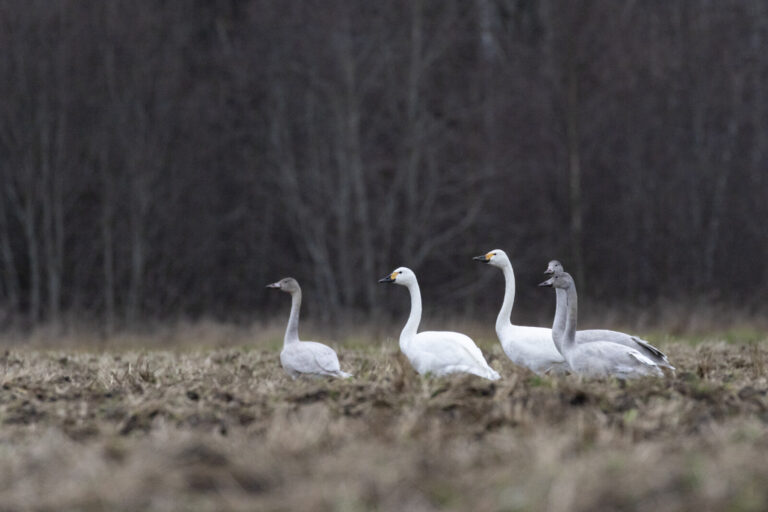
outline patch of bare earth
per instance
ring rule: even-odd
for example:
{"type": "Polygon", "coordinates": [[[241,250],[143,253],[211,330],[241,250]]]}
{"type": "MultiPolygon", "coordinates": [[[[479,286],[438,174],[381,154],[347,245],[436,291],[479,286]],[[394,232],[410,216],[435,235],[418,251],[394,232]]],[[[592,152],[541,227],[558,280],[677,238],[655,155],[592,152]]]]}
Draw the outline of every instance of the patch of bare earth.
{"type": "Polygon", "coordinates": [[[768,506],[768,382],[765,369],[768,352],[762,345],[708,343],[693,347],[681,343],[664,346],[678,369],[675,376],[631,382],[587,381],[572,377],[537,377],[510,364],[495,345],[489,360],[504,376],[496,384],[466,375],[443,379],[419,378],[390,344],[385,351],[342,351],[342,366],[357,375],[349,380],[290,380],[281,371],[276,353],[238,349],[93,353],[11,350],[0,357],[0,510],[409,510],[544,510],[555,511],[630,510],[765,510],[768,506]]]}

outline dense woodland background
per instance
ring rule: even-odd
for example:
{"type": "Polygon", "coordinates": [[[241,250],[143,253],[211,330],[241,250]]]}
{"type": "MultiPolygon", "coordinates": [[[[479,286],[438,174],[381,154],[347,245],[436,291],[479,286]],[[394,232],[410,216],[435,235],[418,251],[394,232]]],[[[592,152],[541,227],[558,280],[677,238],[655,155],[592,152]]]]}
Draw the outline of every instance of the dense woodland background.
{"type": "Polygon", "coordinates": [[[266,293],[263,285],[290,274],[304,286],[306,313],[318,319],[364,318],[405,310],[406,293],[376,285],[377,279],[401,264],[416,270],[429,311],[495,315],[502,293],[500,273],[472,262],[470,257],[496,247],[507,249],[516,268],[521,308],[553,303],[550,294],[534,289],[549,259],[558,258],[579,278],[580,290],[595,303],[647,305],[671,298],[680,303],[721,302],[759,309],[768,299],[768,235],[768,4],[763,0],[674,1],[466,0],[311,1],[229,0],[101,1],[0,0],[0,322],[6,325],[60,324],[74,318],[99,322],[109,330],[168,318],[211,317],[228,320],[265,318],[288,308],[284,297],[266,293]]]}

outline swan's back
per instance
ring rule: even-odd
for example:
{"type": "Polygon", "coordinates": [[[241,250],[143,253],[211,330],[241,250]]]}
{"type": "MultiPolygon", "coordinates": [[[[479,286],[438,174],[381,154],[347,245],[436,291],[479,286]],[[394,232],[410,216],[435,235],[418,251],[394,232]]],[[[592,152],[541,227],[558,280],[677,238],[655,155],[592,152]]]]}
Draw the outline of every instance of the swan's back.
{"type": "Polygon", "coordinates": [[[441,375],[458,372],[466,372],[494,380],[500,378],[499,374],[488,365],[481,351],[470,337],[460,333],[447,331],[425,331],[416,334],[404,347],[406,354],[419,374],[430,373],[441,375]]]}
{"type": "Polygon", "coordinates": [[[286,345],[282,351],[280,356],[282,365],[289,374],[293,376],[300,373],[304,374],[325,375],[345,377],[350,375],[341,371],[337,354],[331,347],[317,342],[309,341],[305,342],[301,341],[300,342],[286,345]]]}
{"type": "Polygon", "coordinates": [[[590,330],[576,331],[576,343],[608,342],[625,346],[636,350],[653,361],[656,365],[674,370],[675,368],[670,364],[666,355],[657,348],[648,342],[638,337],[617,331],[602,329],[594,329],[590,330]]]}
{"type": "Polygon", "coordinates": [[[613,376],[621,378],[632,378],[644,376],[662,376],[663,372],[653,360],[634,348],[607,341],[596,341],[573,346],[567,355],[568,364],[575,373],[590,376],[613,376]]]}

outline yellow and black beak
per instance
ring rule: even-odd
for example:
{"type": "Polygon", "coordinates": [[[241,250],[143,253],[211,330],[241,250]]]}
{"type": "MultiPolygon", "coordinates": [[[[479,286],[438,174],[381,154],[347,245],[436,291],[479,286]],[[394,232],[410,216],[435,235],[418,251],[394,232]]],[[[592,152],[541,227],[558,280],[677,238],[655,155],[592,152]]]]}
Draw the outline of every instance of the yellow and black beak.
{"type": "Polygon", "coordinates": [[[395,281],[395,278],[397,274],[396,272],[392,272],[392,273],[385,277],[378,280],[378,283],[391,283],[395,281]]]}
{"type": "Polygon", "coordinates": [[[473,257],[473,260],[479,261],[485,263],[489,263],[491,259],[492,255],[489,253],[482,255],[473,257]]]}

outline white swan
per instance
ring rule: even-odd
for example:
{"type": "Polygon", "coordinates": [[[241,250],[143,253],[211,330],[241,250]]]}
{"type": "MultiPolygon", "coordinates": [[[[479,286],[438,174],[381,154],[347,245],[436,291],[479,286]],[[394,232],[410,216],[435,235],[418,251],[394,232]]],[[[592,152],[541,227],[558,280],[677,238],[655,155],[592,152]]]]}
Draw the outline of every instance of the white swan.
{"type": "MultiPolygon", "coordinates": [[[[642,354],[654,361],[658,366],[667,368],[674,371],[675,367],[670,364],[667,356],[661,351],[647,341],[635,336],[616,331],[604,329],[594,329],[590,330],[576,331],[576,342],[580,344],[598,341],[606,341],[626,346],[637,350],[642,354]]],[[[551,260],[544,274],[557,275],[564,272],[562,264],[556,260],[551,260]]]]}
{"type": "MultiPolygon", "coordinates": [[[[486,263],[501,269],[505,278],[505,291],[503,303],[496,321],[496,332],[505,353],[514,363],[526,367],[539,374],[549,372],[561,373],[567,370],[567,365],[558,347],[554,343],[551,329],[538,327],[518,326],[511,323],[510,318],[515,296],[515,277],[511,263],[504,250],[496,249],[472,259],[486,263]]],[[[658,365],[675,370],[669,363],[666,355],[645,340],[620,332],[608,330],[585,330],[576,332],[576,342],[580,344],[597,341],[610,342],[634,348],[653,360],[658,365]]],[[[545,273],[550,274],[563,271],[562,264],[556,260],[551,260],[545,273]]]]}
{"type": "Polygon", "coordinates": [[[559,373],[564,372],[568,369],[564,359],[553,343],[551,329],[539,327],[520,326],[512,324],[510,318],[514,303],[516,286],[514,272],[510,261],[507,255],[503,250],[495,249],[481,256],[477,256],[472,259],[486,263],[501,269],[505,278],[505,292],[502,306],[497,318],[495,326],[496,332],[503,349],[508,358],[518,365],[526,367],[539,374],[553,371],[559,373]]]}
{"type": "Polygon", "coordinates": [[[299,340],[298,333],[299,314],[302,297],[301,288],[295,279],[289,277],[268,285],[267,288],[278,289],[291,295],[292,303],[290,315],[284,338],[284,345],[280,355],[280,361],[285,371],[294,379],[301,374],[321,376],[330,376],[346,378],[352,375],[341,370],[337,354],[333,349],[323,344],[311,341],[304,342],[299,340]]]}
{"type": "Polygon", "coordinates": [[[434,331],[417,332],[421,318],[422,308],[420,292],[415,273],[406,267],[400,267],[384,278],[380,279],[378,283],[392,283],[408,287],[411,298],[411,311],[407,322],[400,335],[399,344],[400,348],[417,372],[422,375],[430,373],[439,376],[460,372],[473,374],[491,380],[498,380],[501,376],[488,365],[481,351],[468,336],[456,332],[434,331]]]}
{"type": "Polygon", "coordinates": [[[575,284],[569,273],[560,272],[538,286],[550,286],[564,293],[558,293],[555,318],[552,330],[553,341],[556,346],[560,347],[571,371],[583,376],[594,377],[612,376],[623,379],[647,376],[662,376],[663,372],[656,363],[637,349],[606,341],[594,341],[587,343],[576,343],[577,305],[577,294],[575,284]]]}

